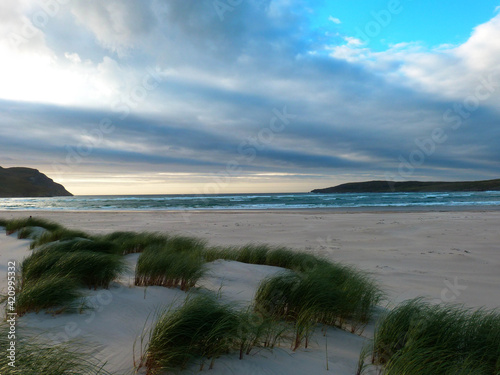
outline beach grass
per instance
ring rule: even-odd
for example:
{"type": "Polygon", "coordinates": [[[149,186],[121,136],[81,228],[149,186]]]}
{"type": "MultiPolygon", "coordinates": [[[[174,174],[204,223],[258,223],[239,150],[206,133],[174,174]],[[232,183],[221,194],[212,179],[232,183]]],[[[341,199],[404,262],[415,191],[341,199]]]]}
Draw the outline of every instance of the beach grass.
{"type": "Polygon", "coordinates": [[[44,219],[40,218],[30,218],[23,219],[18,219],[6,220],[5,224],[7,235],[9,235],[25,227],[40,227],[45,229],[49,231],[52,231],[63,228],[60,224],[44,219]]]}
{"type": "Polygon", "coordinates": [[[62,311],[71,309],[75,300],[81,295],[80,288],[108,288],[110,283],[126,270],[126,263],[122,256],[115,254],[116,248],[113,243],[82,239],[59,242],[48,243],[34,250],[31,255],[24,259],[21,264],[21,274],[19,286],[17,307],[19,315],[32,311],[38,311],[49,308],[62,311]]]}
{"type": "Polygon", "coordinates": [[[127,232],[119,231],[104,235],[95,238],[105,242],[111,242],[115,244],[121,254],[126,255],[126,254],[143,252],[147,248],[153,246],[161,246],[166,244],[168,236],[160,233],[142,232],[127,232]]]}
{"type": "Polygon", "coordinates": [[[21,276],[22,284],[36,281],[38,279],[48,275],[68,276],[77,281],[81,286],[85,286],[89,288],[108,288],[110,282],[120,275],[125,269],[125,263],[122,257],[118,255],[91,251],[84,249],[75,250],[74,247],[81,242],[92,244],[92,241],[78,241],[73,243],[73,251],[63,251],[62,243],[35,251],[34,253],[23,261],[21,267],[21,276]]]}
{"type": "Polygon", "coordinates": [[[255,264],[264,265],[266,264],[267,257],[270,250],[270,246],[261,244],[250,244],[242,246],[238,249],[238,257],[236,260],[243,263],[255,264]]]}
{"type": "Polygon", "coordinates": [[[293,350],[297,349],[305,339],[306,346],[309,337],[318,323],[334,326],[354,332],[362,331],[371,318],[374,308],[383,296],[380,290],[373,280],[364,273],[351,267],[330,263],[321,263],[313,269],[302,273],[286,272],[264,280],[259,287],[255,297],[255,309],[264,315],[270,316],[277,320],[282,320],[294,322],[296,335],[293,350]]]}
{"type": "Polygon", "coordinates": [[[112,375],[103,369],[103,365],[93,358],[92,353],[92,348],[83,346],[80,342],[71,342],[53,345],[46,342],[42,342],[38,337],[20,337],[16,333],[15,358],[15,367],[11,366],[12,358],[9,358],[11,342],[9,326],[6,322],[0,323],[0,347],[5,350],[0,357],[0,374],[13,375],[38,375],[42,374],[59,375],[65,375],[69,374],[78,375],[112,375]]]}
{"type": "Polygon", "coordinates": [[[115,243],[107,241],[95,240],[84,238],[70,238],[63,241],[56,241],[47,243],[42,246],[36,247],[34,249],[34,253],[41,251],[62,252],[69,252],[88,251],[111,254],[120,254],[120,250],[115,243]]]}
{"type": "Polygon", "coordinates": [[[63,254],[50,270],[49,274],[54,275],[71,277],[78,281],[82,286],[95,289],[100,288],[108,288],[110,283],[122,273],[125,269],[125,264],[122,257],[112,254],[107,254],[88,251],[80,251],[76,252],[63,254]]]}
{"type": "Polygon", "coordinates": [[[60,251],[71,252],[75,252],[88,251],[92,252],[108,254],[121,255],[121,251],[115,243],[107,241],[96,240],[76,239],[65,242],[60,242],[52,245],[54,249],[58,249],[60,251]]]}
{"type": "Polygon", "coordinates": [[[327,264],[327,261],[310,254],[294,250],[284,247],[279,247],[262,244],[249,244],[238,247],[210,247],[205,250],[205,257],[207,261],[213,261],[218,259],[231,260],[245,263],[265,265],[280,267],[297,271],[302,272],[322,264],[327,264]]]}
{"type": "Polygon", "coordinates": [[[326,260],[304,252],[295,251],[287,248],[282,247],[280,248],[273,248],[268,252],[266,260],[266,265],[280,267],[293,270],[299,272],[303,272],[314,269],[319,266],[329,264],[326,260]]]}
{"type": "Polygon", "coordinates": [[[6,219],[0,218],[0,227],[6,227],[8,223],[8,220],[6,219]]]}
{"type": "Polygon", "coordinates": [[[194,297],[189,295],[182,307],[175,309],[168,309],[160,313],[155,325],[152,329],[143,364],[147,370],[147,374],[158,374],[164,371],[186,368],[187,365],[195,360],[201,360],[201,368],[207,359],[211,361],[210,367],[214,366],[213,361],[222,354],[238,348],[237,337],[240,324],[240,314],[229,305],[223,304],[212,294],[203,294],[194,297]]]}
{"type": "Polygon", "coordinates": [[[20,239],[25,239],[32,238],[32,237],[35,232],[34,228],[32,227],[24,227],[20,229],[19,228],[17,236],[19,240],[20,239]]]}
{"type": "Polygon", "coordinates": [[[448,305],[433,305],[420,298],[405,302],[387,313],[380,321],[375,332],[373,343],[372,363],[383,367],[386,375],[403,374],[444,375],[451,374],[475,374],[496,375],[500,374],[500,312],[496,311],[479,310],[475,311],[460,306],[448,305]]]}
{"type": "Polygon", "coordinates": [[[239,248],[235,246],[213,246],[205,249],[204,254],[203,252],[204,259],[208,262],[219,260],[228,260],[236,261],[239,255],[239,248]]]}
{"type": "Polygon", "coordinates": [[[201,370],[209,360],[209,369],[213,368],[214,362],[220,355],[239,352],[239,358],[243,359],[244,355],[250,355],[254,348],[269,350],[273,349],[290,331],[289,325],[258,314],[250,308],[241,310],[228,303],[224,303],[213,293],[207,292],[195,295],[188,295],[182,306],[178,308],[171,307],[158,311],[155,325],[149,330],[149,341],[139,367],[145,367],[148,375],[159,374],[168,371],[181,370],[198,360],[201,370]]]}
{"type": "Polygon", "coordinates": [[[171,246],[163,246],[161,247],[149,247],[140,255],[136,266],[135,281],[135,285],[140,286],[150,286],[179,287],[183,290],[186,291],[195,286],[197,280],[202,277],[205,271],[205,263],[200,250],[194,248],[171,246]]]}
{"type": "Polygon", "coordinates": [[[51,270],[60,258],[62,253],[58,251],[51,251],[51,249],[42,249],[32,253],[31,255],[23,260],[21,264],[21,286],[30,281],[36,281],[51,270]]]}
{"type": "Polygon", "coordinates": [[[28,312],[35,312],[37,313],[43,309],[48,309],[54,313],[59,313],[76,308],[78,301],[83,295],[78,291],[79,283],[74,279],[70,277],[64,277],[57,275],[50,275],[36,280],[25,283],[17,293],[16,300],[16,312],[20,317],[28,312]]]}
{"type": "Polygon", "coordinates": [[[278,344],[287,338],[292,331],[290,325],[284,322],[277,321],[271,317],[256,313],[251,306],[249,309],[240,313],[240,325],[238,329],[238,333],[236,339],[237,346],[239,347],[239,359],[243,359],[244,355],[249,355],[254,348],[272,349],[278,344]]]}
{"type": "Polygon", "coordinates": [[[179,235],[175,235],[173,236],[169,236],[165,245],[168,250],[174,252],[184,252],[199,253],[204,250],[206,245],[206,241],[195,237],[179,235]]]}
{"type": "Polygon", "coordinates": [[[66,241],[76,239],[91,239],[91,236],[86,233],[82,231],[75,230],[71,230],[66,228],[59,228],[51,231],[47,231],[42,234],[31,243],[30,248],[33,249],[42,245],[53,242],[58,241],[66,241]]]}
{"type": "Polygon", "coordinates": [[[267,245],[257,244],[250,244],[238,247],[236,246],[222,247],[213,247],[206,249],[206,250],[204,255],[207,261],[213,261],[218,259],[238,261],[239,262],[253,264],[266,264],[267,255],[271,247],[267,245]]]}

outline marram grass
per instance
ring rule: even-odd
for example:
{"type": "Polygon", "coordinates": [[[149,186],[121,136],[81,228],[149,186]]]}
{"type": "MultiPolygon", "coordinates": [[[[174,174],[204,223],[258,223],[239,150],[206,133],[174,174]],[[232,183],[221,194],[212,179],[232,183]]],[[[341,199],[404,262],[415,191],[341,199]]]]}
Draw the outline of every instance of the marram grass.
{"type": "Polygon", "coordinates": [[[243,355],[249,355],[254,348],[273,349],[278,344],[286,338],[291,331],[289,325],[284,322],[277,321],[271,317],[256,313],[251,307],[246,311],[242,311],[239,315],[240,323],[237,335],[236,342],[239,349],[239,359],[243,359],[243,355]]]}
{"type": "Polygon", "coordinates": [[[35,281],[42,277],[43,275],[48,273],[54,266],[56,262],[60,259],[61,253],[57,251],[52,251],[49,249],[42,249],[32,253],[29,257],[25,258],[21,264],[21,275],[22,285],[30,281],[35,281]]]}
{"type": "Polygon", "coordinates": [[[12,361],[8,356],[11,340],[8,336],[9,328],[6,323],[0,323],[0,347],[3,349],[0,358],[0,374],[6,375],[111,375],[106,371],[102,369],[103,365],[93,358],[91,348],[87,347],[82,347],[81,343],[72,342],[54,345],[50,345],[41,341],[37,338],[32,337],[28,338],[16,336],[16,348],[15,367],[8,365],[12,361]]]}
{"type": "Polygon", "coordinates": [[[115,232],[105,235],[97,237],[100,240],[107,242],[112,242],[117,248],[119,253],[124,255],[126,254],[143,252],[147,248],[153,246],[159,246],[164,245],[167,241],[168,236],[159,233],[139,232],[126,232],[118,231],[120,232],[115,232]]]}
{"type": "Polygon", "coordinates": [[[249,311],[241,311],[234,309],[231,305],[220,302],[214,294],[209,293],[196,296],[188,296],[183,306],[177,309],[170,308],[159,313],[156,323],[150,332],[150,339],[144,356],[141,361],[141,367],[145,367],[148,375],[158,374],[177,369],[183,369],[194,362],[199,361],[201,369],[210,360],[209,368],[213,367],[215,359],[224,354],[240,351],[240,359],[246,354],[250,354],[253,347],[263,347],[272,348],[279,339],[284,330],[283,325],[277,325],[274,321],[263,319],[249,311]]]}
{"type": "Polygon", "coordinates": [[[126,268],[124,260],[122,256],[115,254],[116,248],[113,243],[82,239],[59,242],[48,243],[37,249],[22,262],[17,305],[18,313],[22,315],[31,311],[37,312],[43,309],[58,311],[72,310],[75,302],[81,294],[78,290],[83,287],[92,288],[108,288],[110,283],[122,273],[126,268]]]}
{"type": "Polygon", "coordinates": [[[164,247],[148,247],[140,256],[136,266],[135,281],[135,285],[140,286],[152,286],[179,287],[185,291],[195,286],[197,280],[202,277],[205,271],[205,263],[200,252],[192,248],[181,250],[179,248],[163,246],[164,247]]]}
{"type": "Polygon", "coordinates": [[[94,289],[101,288],[108,288],[110,283],[124,271],[125,265],[123,258],[117,255],[100,253],[87,251],[78,251],[80,252],[67,253],[61,256],[48,273],[49,275],[68,276],[78,281],[83,286],[94,289]]]}
{"type": "Polygon", "coordinates": [[[304,339],[307,347],[307,341],[316,324],[320,323],[335,326],[355,332],[361,331],[371,318],[374,308],[382,297],[382,293],[376,284],[365,274],[350,267],[329,263],[322,263],[311,270],[301,273],[288,272],[264,280],[259,287],[255,299],[255,307],[258,312],[274,318],[294,322],[296,335],[293,349],[297,349],[302,343],[304,339]]]}
{"type": "Polygon", "coordinates": [[[266,265],[280,267],[293,270],[300,272],[306,271],[314,268],[319,265],[328,263],[327,261],[310,254],[293,250],[285,247],[278,247],[262,244],[249,244],[238,247],[212,247],[205,250],[204,254],[206,261],[213,261],[218,259],[231,260],[245,263],[266,265]]]}
{"type": "Polygon", "coordinates": [[[60,313],[70,309],[74,309],[78,307],[78,300],[83,296],[78,290],[79,285],[77,281],[69,277],[53,276],[46,276],[35,281],[25,283],[20,291],[17,292],[16,299],[16,311],[20,317],[28,312],[35,312],[37,313],[43,309],[47,309],[54,313],[60,313]]]}
{"type": "Polygon", "coordinates": [[[162,247],[166,248],[172,251],[197,251],[205,247],[205,241],[194,237],[184,236],[169,236],[161,233],[147,232],[114,232],[109,234],[95,237],[96,240],[99,240],[113,243],[118,249],[118,253],[122,254],[139,253],[144,251],[149,248],[153,247],[157,248],[162,247]]]}
{"type": "Polygon", "coordinates": [[[178,235],[176,236],[169,236],[165,244],[165,248],[173,252],[184,252],[195,253],[200,254],[201,251],[205,249],[206,241],[195,237],[178,235]]]}
{"type": "Polygon", "coordinates": [[[327,261],[307,253],[295,251],[285,248],[276,248],[269,251],[267,255],[266,262],[267,265],[285,268],[300,272],[304,272],[312,270],[318,266],[330,264],[327,261]]]}
{"type": "Polygon", "coordinates": [[[62,252],[72,252],[87,251],[103,253],[114,254],[119,254],[120,250],[113,242],[80,238],[70,238],[63,241],[57,241],[48,243],[35,249],[34,253],[41,251],[62,252]]]}
{"type": "Polygon", "coordinates": [[[49,231],[54,231],[62,228],[62,226],[54,222],[39,218],[28,218],[24,219],[17,219],[7,220],[5,223],[6,231],[8,235],[13,233],[18,230],[25,227],[41,227],[49,231]]]}
{"type": "Polygon", "coordinates": [[[73,241],[70,243],[57,243],[33,252],[34,253],[23,261],[21,267],[21,276],[22,284],[50,275],[68,276],[80,283],[81,286],[85,286],[89,288],[107,288],[110,282],[120,275],[125,269],[125,262],[121,256],[104,252],[97,242],[97,251],[90,251],[96,244],[91,241],[73,241]]]}
{"type": "Polygon", "coordinates": [[[460,306],[446,305],[432,305],[421,299],[413,299],[398,306],[381,318],[375,332],[371,362],[384,368],[384,374],[389,375],[409,374],[436,375],[463,375],[467,374],[496,375],[500,374],[500,312],[481,310],[473,311],[460,306]]]}
{"type": "Polygon", "coordinates": [[[65,241],[75,239],[90,239],[90,237],[87,233],[80,231],[72,230],[64,228],[58,228],[58,229],[46,232],[41,235],[37,238],[31,243],[30,248],[32,249],[39,246],[56,241],[65,241]]]}
{"type": "Polygon", "coordinates": [[[33,227],[24,227],[19,230],[17,235],[18,237],[18,239],[25,239],[32,238],[33,234],[35,233],[35,231],[33,227]]]}

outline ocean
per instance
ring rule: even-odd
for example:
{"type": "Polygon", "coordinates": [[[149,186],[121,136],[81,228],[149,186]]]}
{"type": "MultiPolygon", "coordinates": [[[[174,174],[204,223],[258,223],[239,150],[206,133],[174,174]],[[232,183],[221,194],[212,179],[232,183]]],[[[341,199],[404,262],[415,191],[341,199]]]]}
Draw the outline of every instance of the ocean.
{"type": "Polygon", "coordinates": [[[500,191],[486,192],[426,193],[358,193],[336,194],[291,193],[273,194],[230,194],[208,195],[157,195],[111,196],[86,196],[39,198],[0,198],[0,210],[74,210],[78,211],[93,210],[230,210],[256,209],[261,210],[284,209],[322,209],[335,208],[339,209],[362,208],[395,208],[399,207],[428,208],[443,208],[450,207],[471,206],[479,208],[500,205],[500,191]]]}

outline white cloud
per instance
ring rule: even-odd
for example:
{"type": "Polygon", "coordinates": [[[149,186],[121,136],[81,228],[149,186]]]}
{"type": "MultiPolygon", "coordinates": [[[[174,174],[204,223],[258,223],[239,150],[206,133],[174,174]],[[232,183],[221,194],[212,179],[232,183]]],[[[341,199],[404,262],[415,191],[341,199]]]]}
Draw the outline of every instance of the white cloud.
{"type": "Polygon", "coordinates": [[[339,18],[334,17],[330,15],[328,19],[330,19],[328,20],[336,24],[341,24],[341,22],[339,18]]]}
{"type": "MultiPolygon", "coordinates": [[[[346,44],[339,46],[331,46],[327,47],[332,57],[365,66],[374,72],[380,74],[393,83],[402,84],[417,90],[427,92],[446,99],[461,100],[474,93],[483,78],[487,78],[491,74],[500,74],[500,13],[489,21],[476,27],[467,41],[460,46],[448,45],[443,45],[430,50],[423,47],[418,43],[400,43],[392,46],[388,50],[380,52],[373,51],[351,37],[344,37],[346,44]]],[[[486,103],[492,104],[494,99],[500,98],[500,90],[496,90],[486,103]]]]}
{"type": "Polygon", "coordinates": [[[361,61],[366,61],[368,57],[372,54],[371,50],[367,48],[358,48],[354,45],[348,45],[334,46],[329,46],[325,48],[331,51],[330,56],[335,57],[333,58],[344,60],[353,63],[357,63],[361,61]]]}
{"type": "Polygon", "coordinates": [[[344,39],[350,47],[351,46],[360,46],[364,44],[361,40],[354,37],[345,36],[344,39]]]}
{"type": "Polygon", "coordinates": [[[71,1],[48,13],[41,8],[37,1],[24,0],[16,1],[8,0],[0,4],[0,80],[0,99],[91,107],[109,107],[123,96],[130,94],[132,88],[139,84],[145,73],[131,66],[122,67],[117,58],[112,58],[92,41],[87,44],[81,38],[81,29],[75,23],[75,18],[86,22],[86,26],[95,32],[96,39],[111,50],[121,53],[131,47],[140,36],[147,32],[154,22],[147,18],[151,9],[132,1],[110,1],[105,4],[94,1],[71,1]],[[75,38],[75,43],[67,44],[72,50],[59,50],[58,41],[75,38]],[[59,33],[61,25],[72,26],[63,37],[59,33]],[[45,14],[44,25],[37,23],[36,14],[45,14]],[[85,13],[89,15],[85,18],[81,18],[85,13]]]}
{"type": "Polygon", "coordinates": [[[77,53],[73,53],[65,52],[64,56],[70,61],[74,63],[81,63],[81,59],[79,55],[77,53]]]}
{"type": "Polygon", "coordinates": [[[132,0],[108,0],[104,2],[99,0],[75,0],[72,4],[71,11],[79,23],[92,31],[95,36],[102,46],[113,51],[123,55],[127,52],[129,48],[132,48],[141,36],[144,37],[151,29],[157,20],[151,10],[150,1],[143,1],[139,2],[132,0]]]}
{"type": "Polygon", "coordinates": [[[58,58],[51,50],[44,46],[32,51],[20,50],[7,43],[0,43],[0,55],[6,57],[0,60],[0,98],[11,100],[39,102],[68,105],[91,106],[100,107],[110,103],[120,92],[121,87],[119,82],[125,75],[121,77],[117,62],[106,56],[101,62],[93,63],[88,60],[82,61],[78,53],[64,53],[63,59],[58,58]]]}

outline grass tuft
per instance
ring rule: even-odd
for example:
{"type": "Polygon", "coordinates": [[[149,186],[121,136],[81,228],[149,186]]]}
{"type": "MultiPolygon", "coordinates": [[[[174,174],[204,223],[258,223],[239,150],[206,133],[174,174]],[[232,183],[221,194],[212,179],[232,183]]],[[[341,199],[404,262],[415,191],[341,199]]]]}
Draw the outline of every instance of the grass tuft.
{"type": "Polygon", "coordinates": [[[250,310],[236,310],[231,305],[223,303],[212,292],[195,296],[191,295],[187,297],[183,305],[178,309],[169,308],[159,312],[155,326],[149,332],[149,343],[139,365],[146,368],[146,374],[151,375],[184,368],[194,361],[200,360],[200,370],[202,370],[206,361],[210,360],[209,369],[213,368],[215,359],[221,355],[239,351],[240,359],[245,355],[249,355],[254,348],[272,349],[290,329],[287,325],[256,313],[250,310]]]}
{"type": "Polygon", "coordinates": [[[168,236],[158,233],[140,232],[142,233],[132,232],[115,232],[99,237],[97,239],[107,242],[111,242],[115,244],[121,254],[125,255],[126,254],[143,252],[147,247],[161,246],[166,244],[168,236]]]}
{"type": "Polygon", "coordinates": [[[210,247],[206,248],[203,254],[205,261],[210,262],[215,261],[220,259],[225,260],[231,260],[236,261],[239,255],[238,252],[239,247],[210,247]]]}
{"type": "Polygon", "coordinates": [[[170,236],[167,240],[165,246],[169,251],[176,252],[184,252],[197,253],[201,255],[201,251],[205,250],[206,241],[195,237],[183,236],[177,235],[179,236],[170,236]]]}
{"type": "Polygon", "coordinates": [[[125,264],[122,258],[118,255],[108,254],[86,251],[78,251],[78,252],[63,254],[50,270],[49,274],[72,277],[82,285],[92,289],[103,288],[108,288],[110,283],[122,273],[125,269],[125,264]]]}
{"type": "Polygon", "coordinates": [[[53,275],[25,283],[22,288],[17,294],[16,303],[16,313],[20,316],[32,311],[37,313],[43,309],[49,309],[56,313],[60,313],[68,309],[76,308],[76,302],[82,295],[78,290],[79,283],[71,277],[64,277],[53,275]]]}
{"type": "Polygon", "coordinates": [[[143,364],[147,370],[147,374],[157,374],[163,371],[186,367],[188,363],[196,359],[211,359],[211,368],[215,359],[222,354],[238,348],[237,340],[238,328],[240,324],[240,315],[228,305],[222,304],[211,294],[188,298],[182,307],[176,310],[167,310],[161,313],[151,333],[143,364]]]}
{"type": "Polygon", "coordinates": [[[71,307],[75,299],[81,295],[78,289],[83,287],[92,288],[108,288],[111,281],[118,277],[127,268],[122,256],[116,254],[116,246],[112,243],[87,240],[83,239],[60,242],[49,243],[37,249],[21,263],[21,275],[19,287],[19,295],[17,304],[20,316],[29,311],[37,312],[42,309],[51,308],[62,311],[66,308],[71,307]]]}
{"type": "Polygon", "coordinates": [[[275,247],[263,244],[251,244],[239,247],[213,247],[206,249],[204,256],[208,262],[220,259],[237,261],[245,263],[266,265],[280,267],[297,271],[302,272],[315,268],[316,266],[329,263],[327,261],[310,254],[289,249],[285,247],[275,247]]]}
{"type": "Polygon", "coordinates": [[[186,247],[181,248],[185,250],[179,250],[180,248],[164,246],[166,247],[148,247],[140,256],[136,266],[135,285],[142,286],[150,286],[152,285],[170,287],[179,287],[185,291],[195,286],[197,280],[202,277],[205,271],[204,262],[201,252],[191,248],[188,251],[186,247]]]}
{"type": "Polygon", "coordinates": [[[64,228],[62,226],[56,223],[40,218],[29,218],[25,219],[15,219],[6,221],[5,225],[6,229],[7,235],[9,235],[25,227],[40,227],[44,228],[49,231],[53,231],[64,228]]]}
{"type": "Polygon", "coordinates": [[[83,239],[71,239],[63,241],[58,241],[46,244],[35,249],[34,253],[41,251],[64,252],[69,252],[88,251],[111,254],[115,254],[120,253],[120,249],[112,242],[99,241],[99,240],[96,241],[88,239],[83,239]]]}
{"type": "Polygon", "coordinates": [[[35,229],[32,227],[24,227],[20,229],[17,234],[18,239],[25,239],[32,238],[33,234],[35,233],[35,229]]]}
{"type": "Polygon", "coordinates": [[[305,339],[306,343],[316,324],[320,323],[339,327],[345,329],[350,329],[352,333],[361,331],[371,318],[374,308],[382,297],[382,293],[373,281],[365,274],[350,267],[329,263],[321,264],[311,270],[303,273],[288,272],[275,276],[263,281],[259,287],[255,299],[256,310],[266,316],[270,316],[277,320],[281,319],[294,322],[296,336],[293,350],[297,349],[305,339]]]}
{"type": "Polygon", "coordinates": [[[66,241],[76,239],[90,239],[91,237],[86,233],[81,231],[71,230],[64,228],[60,228],[52,231],[47,231],[37,238],[31,243],[30,248],[33,249],[42,245],[53,242],[58,241],[66,241]]]}
{"type": "MultiPolygon", "coordinates": [[[[110,282],[120,275],[125,269],[125,263],[122,257],[118,255],[103,252],[100,244],[85,240],[81,241],[72,241],[69,243],[57,243],[34,252],[32,255],[24,260],[21,266],[22,284],[29,282],[33,282],[47,275],[69,276],[81,285],[90,288],[108,288],[110,282]]],[[[109,249],[104,246],[104,250],[109,249]]]]}
{"type": "Polygon", "coordinates": [[[373,343],[372,364],[386,367],[384,374],[390,375],[407,373],[427,375],[468,374],[475,374],[496,375],[500,373],[500,312],[481,310],[473,311],[459,306],[447,305],[432,305],[421,299],[414,299],[401,304],[381,318],[376,330],[373,343]]]}
{"type": "Polygon", "coordinates": [[[35,337],[26,338],[16,335],[16,353],[15,367],[10,366],[11,358],[9,358],[10,341],[9,337],[9,326],[5,323],[0,323],[0,347],[5,350],[0,357],[0,373],[12,375],[38,375],[42,374],[59,375],[65,375],[69,374],[78,375],[110,375],[108,372],[102,369],[102,365],[92,357],[92,352],[91,348],[86,348],[79,344],[77,349],[76,343],[67,343],[55,345],[50,345],[41,341],[39,338],[35,337]]]}

